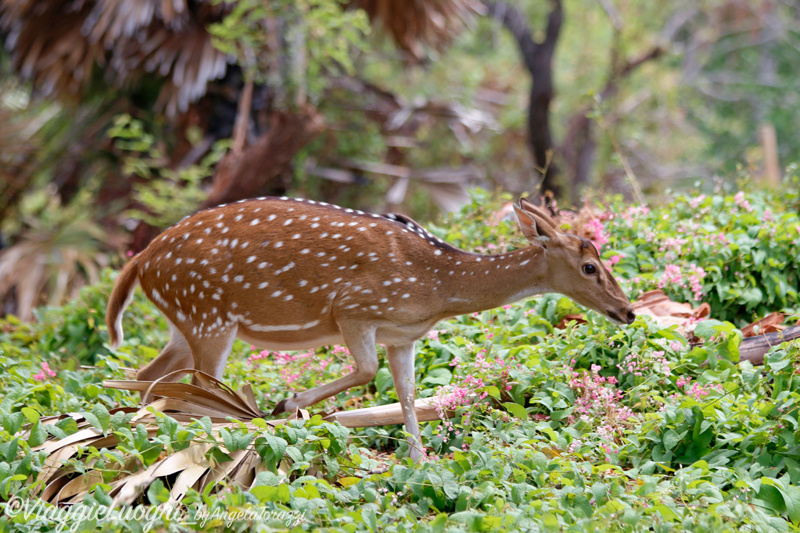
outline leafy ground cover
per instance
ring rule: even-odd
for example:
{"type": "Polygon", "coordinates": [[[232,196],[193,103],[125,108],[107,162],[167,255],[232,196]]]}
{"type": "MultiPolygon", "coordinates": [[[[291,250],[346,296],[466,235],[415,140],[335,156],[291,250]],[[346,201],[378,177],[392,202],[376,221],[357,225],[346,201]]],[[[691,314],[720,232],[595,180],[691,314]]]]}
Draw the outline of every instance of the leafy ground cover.
{"type": "MultiPolygon", "coordinates": [[[[417,345],[418,396],[439,396],[443,406],[457,410],[458,418],[423,425],[429,458],[416,466],[408,458],[401,426],[350,430],[316,417],[270,430],[216,432],[202,419],[185,425],[165,417],[152,438],[127,417],[107,414],[112,407],[137,405],[138,397],[101,387],[103,379],[126,379],[124,368],[136,368],[156,355],[167,339],[167,324],[139,292],[125,317],[126,343],[117,351],[108,351],[102,318],[113,272],[65,307],[40,310],[37,324],[22,324],[12,318],[0,323],[0,526],[5,530],[162,530],[249,529],[429,531],[791,531],[800,529],[800,347],[795,343],[773,348],[762,368],[738,362],[739,328],[765,312],[782,310],[797,318],[800,263],[800,201],[796,180],[783,191],[675,195],[657,205],[632,207],[614,199],[597,208],[598,218],[573,221],[594,238],[602,256],[632,296],[659,287],[676,300],[711,303],[714,318],[695,326],[703,345],[692,345],[672,328],[663,329],[643,317],[623,328],[589,312],[585,324],[570,322],[563,330],[553,327],[579,308],[566,298],[551,294],[443,323],[417,345]],[[212,443],[211,453],[218,461],[237,448],[253,446],[268,467],[249,491],[224,483],[215,491],[188,491],[180,515],[148,512],[167,499],[169,487],[154,482],[143,501],[110,519],[102,514],[112,505],[104,482],[66,517],[47,504],[25,513],[42,487],[36,480],[47,455],[30,450],[50,436],[64,437],[76,431],[74,421],[44,426],[40,416],[81,411],[99,429],[117,434],[124,444],[113,451],[89,448],[69,464],[79,474],[98,469],[108,484],[130,457],[145,466],[198,440],[212,443]]],[[[226,383],[251,383],[265,412],[286,396],[348,373],[352,364],[345,348],[335,347],[304,353],[265,353],[237,341],[225,375],[226,383]]],[[[509,221],[490,222],[500,203],[477,192],[474,205],[432,230],[453,244],[488,252],[522,245],[523,240],[509,221]]],[[[384,362],[375,380],[316,407],[346,409],[396,402],[389,370],[384,362]]]]}

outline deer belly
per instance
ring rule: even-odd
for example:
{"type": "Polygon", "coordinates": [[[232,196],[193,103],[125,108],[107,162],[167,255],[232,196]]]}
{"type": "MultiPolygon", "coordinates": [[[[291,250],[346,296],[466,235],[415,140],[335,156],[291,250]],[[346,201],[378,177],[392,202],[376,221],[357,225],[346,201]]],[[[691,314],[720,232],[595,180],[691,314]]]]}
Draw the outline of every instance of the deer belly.
{"type": "Polygon", "coordinates": [[[273,350],[303,350],[314,349],[324,346],[339,344],[343,344],[343,340],[338,328],[326,321],[317,320],[296,324],[238,324],[237,336],[243,340],[259,348],[273,350]]]}

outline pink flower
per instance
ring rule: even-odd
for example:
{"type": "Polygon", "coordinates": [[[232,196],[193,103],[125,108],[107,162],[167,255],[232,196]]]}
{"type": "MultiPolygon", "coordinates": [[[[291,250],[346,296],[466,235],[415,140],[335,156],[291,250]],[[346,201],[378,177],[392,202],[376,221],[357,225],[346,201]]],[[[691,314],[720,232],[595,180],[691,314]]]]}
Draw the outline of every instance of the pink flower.
{"type": "Polygon", "coordinates": [[[705,194],[700,194],[702,195],[698,196],[688,202],[693,209],[695,209],[705,200],[706,196],[705,194]]]}
{"type": "Polygon", "coordinates": [[[744,191],[739,191],[734,197],[734,201],[739,207],[748,212],[751,212],[752,210],[748,200],[745,199],[744,191]]]}
{"type": "Polygon", "coordinates": [[[33,375],[33,379],[40,381],[43,381],[47,379],[47,377],[55,377],[57,372],[52,371],[49,366],[47,362],[42,362],[41,365],[42,370],[38,373],[33,375]]]}
{"type": "Polygon", "coordinates": [[[609,237],[605,230],[604,226],[599,220],[595,219],[591,219],[586,225],[588,230],[594,233],[593,243],[599,252],[603,245],[609,242],[609,237]]]}

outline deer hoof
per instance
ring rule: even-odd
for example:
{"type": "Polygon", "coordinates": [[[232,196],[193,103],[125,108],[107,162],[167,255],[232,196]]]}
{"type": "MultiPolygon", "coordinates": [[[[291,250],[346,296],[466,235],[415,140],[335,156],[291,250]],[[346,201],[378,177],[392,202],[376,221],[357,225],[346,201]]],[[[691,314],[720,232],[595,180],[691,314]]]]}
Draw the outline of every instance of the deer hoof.
{"type": "Polygon", "coordinates": [[[290,410],[287,406],[287,404],[290,400],[294,400],[298,396],[296,392],[291,398],[287,398],[278,403],[274,410],[270,413],[274,416],[279,415],[286,412],[290,410]]]}
{"type": "Polygon", "coordinates": [[[277,405],[271,414],[274,416],[279,415],[285,412],[286,412],[286,404],[288,399],[285,399],[280,402],[277,405]]]}

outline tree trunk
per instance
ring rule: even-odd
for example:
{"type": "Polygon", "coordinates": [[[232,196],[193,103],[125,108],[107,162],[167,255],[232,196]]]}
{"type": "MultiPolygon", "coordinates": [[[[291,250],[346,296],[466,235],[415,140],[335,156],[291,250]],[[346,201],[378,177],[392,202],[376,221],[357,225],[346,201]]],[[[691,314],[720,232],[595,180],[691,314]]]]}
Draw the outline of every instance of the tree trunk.
{"type": "Polygon", "coordinates": [[[536,43],[531,36],[531,31],[524,15],[514,6],[506,2],[495,2],[491,0],[483,0],[489,15],[501,22],[516,40],[525,66],[532,78],[528,115],[528,133],[530,147],[536,169],[542,174],[541,192],[550,191],[557,197],[562,196],[563,190],[557,179],[558,168],[554,159],[554,145],[550,125],[550,104],[554,96],[552,68],[553,56],[563,20],[563,9],[561,0],[551,0],[552,8],[548,16],[544,40],[536,43]]]}
{"type": "Polygon", "coordinates": [[[209,195],[201,207],[205,208],[242,199],[261,195],[282,193],[286,188],[276,181],[288,168],[295,155],[322,130],[322,119],[315,109],[309,106],[295,113],[283,112],[274,112],[268,132],[260,137],[255,143],[239,152],[233,150],[218,164],[209,195]]]}

